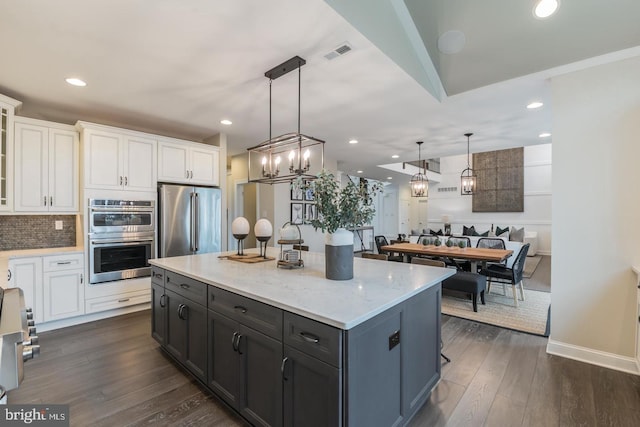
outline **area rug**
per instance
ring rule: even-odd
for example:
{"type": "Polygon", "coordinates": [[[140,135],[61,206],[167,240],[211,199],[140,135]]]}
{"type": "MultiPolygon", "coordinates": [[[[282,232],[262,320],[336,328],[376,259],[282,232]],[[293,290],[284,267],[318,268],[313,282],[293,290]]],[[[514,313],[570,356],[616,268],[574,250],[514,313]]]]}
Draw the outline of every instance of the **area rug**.
{"type": "Polygon", "coordinates": [[[523,272],[523,277],[528,278],[532,276],[536,269],[542,258],[541,256],[537,255],[535,256],[526,258],[525,264],[523,272]]]}
{"type": "Polygon", "coordinates": [[[473,311],[471,299],[466,299],[460,294],[445,294],[442,298],[442,313],[448,315],[519,331],[542,336],[546,336],[548,312],[550,301],[550,293],[525,289],[525,301],[519,301],[519,307],[514,307],[511,286],[507,286],[507,296],[502,295],[502,286],[493,284],[491,293],[485,295],[486,306],[478,302],[478,312],[473,311]]]}

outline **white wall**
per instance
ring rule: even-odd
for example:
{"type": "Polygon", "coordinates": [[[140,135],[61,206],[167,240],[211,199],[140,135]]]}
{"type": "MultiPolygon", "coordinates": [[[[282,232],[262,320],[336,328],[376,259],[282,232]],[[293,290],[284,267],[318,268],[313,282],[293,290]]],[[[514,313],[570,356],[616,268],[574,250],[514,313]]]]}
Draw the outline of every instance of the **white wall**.
{"type": "Polygon", "coordinates": [[[553,233],[551,335],[548,347],[550,352],[595,363],[633,371],[634,333],[638,320],[635,316],[635,287],[631,264],[640,265],[640,191],[637,186],[640,181],[640,79],[640,58],[633,58],[557,77],[552,80],[553,114],[554,118],[553,141],[554,174],[553,181],[553,233]]]}
{"type": "Polygon", "coordinates": [[[489,230],[492,224],[496,227],[524,227],[526,231],[538,231],[538,253],[551,255],[551,226],[552,214],[551,210],[552,192],[552,144],[544,144],[524,147],[524,212],[476,213],[472,212],[472,197],[460,195],[460,174],[467,164],[467,155],[440,158],[442,182],[430,184],[427,206],[416,207],[412,216],[412,228],[431,228],[436,230],[442,228],[441,215],[448,214],[452,219],[452,233],[461,234],[463,225],[469,226],[474,225],[478,232],[489,230]],[[414,222],[414,217],[427,214],[427,227],[414,222]],[[438,189],[455,187],[457,191],[439,192],[438,189]]]}

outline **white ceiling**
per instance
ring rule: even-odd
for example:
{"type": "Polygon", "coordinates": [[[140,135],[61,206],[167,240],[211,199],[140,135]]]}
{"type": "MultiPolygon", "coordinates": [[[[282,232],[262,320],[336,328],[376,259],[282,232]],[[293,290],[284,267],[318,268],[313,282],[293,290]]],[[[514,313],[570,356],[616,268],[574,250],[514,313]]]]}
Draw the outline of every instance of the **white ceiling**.
{"type": "MultiPolygon", "coordinates": [[[[302,132],[326,140],[325,154],[339,161],[340,169],[352,173],[361,169],[370,178],[403,180],[402,175],[375,166],[392,162],[391,154],[400,154],[399,162],[417,159],[416,140],[423,140],[423,158],[466,153],[465,132],[473,132],[471,152],[543,143],[537,134],[552,130],[548,77],[620,57],[640,54],[640,26],[633,22],[640,14],[640,2],[633,0],[562,2],[558,14],[546,22],[532,18],[532,1],[472,0],[251,0],[233,1],[211,0],[66,0],[62,2],[24,0],[4,5],[0,19],[1,61],[0,92],[24,102],[20,115],[67,123],[86,120],[199,141],[222,131],[228,134],[230,154],[237,154],[269,137],[268,80],[263,73],[297,54],[308,62],[302,69],[302,132]],[[465,32],[467,44],[459,54],[446,56],[433,50],[439,34],[452,28],[465,32]],[[329,62],[324,55],[347,41],[354,50],[329,62]],[[86,88],[71,87],[63,81],[73,75],[89,82],[86,88]],[[541,110],[529,111],[524,106],[533,99],[546,102],[541,110]],[[625,49],[601,59],[566,64],[625,49]],[[222,118],[232,119],[232,127],[219,124],[222,118]],[[352,146],[346,142],[353,137],[361,142],[352,146]]],[[[297,130],[297,73],[291,73],[273,81],[273,136],[297,130]]]]}

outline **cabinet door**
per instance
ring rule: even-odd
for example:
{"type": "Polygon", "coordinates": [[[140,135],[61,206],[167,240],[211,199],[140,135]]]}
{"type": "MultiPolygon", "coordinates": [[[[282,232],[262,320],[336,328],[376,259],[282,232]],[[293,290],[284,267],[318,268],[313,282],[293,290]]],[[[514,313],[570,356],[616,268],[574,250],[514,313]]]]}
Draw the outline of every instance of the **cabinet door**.
{"type": "Polygon", "coordinates": [[[13,205],[13,143],[14,139],[13,135],[14,129],[13,121],[14,115],[14,107],[0,103],[0,211],[7,211],[12,209],[13,205]]]}
{"type": "Polygon", "coordinates": [[[79,175],[79,140],[76,132],[57,129],[49,129],[48,164],[48,181],[49,211],[74,213],[78,211],[79,175]]]}
{"type": "Polygon", "coordinates": [[[158,147],[158,181],[167,182],[188,182],[190,175],[188,172],[189,147],[165,142],[159,142],[158,147]]]}
{"type": "Polygon", "coordinates": [[[31,258],[19,258],[9,260],[9,279],[8,283],[9,287],[18,287],[23,290],[26,307],[31,307],[33,311],[35,323],[43,322],[43,300],[42,267],[42,257],[33,257],[31,258]]]}
{"type": "Polygon", "coordinates": [[[154,140],[130,136],[124,136],[124,148],[123,152],[124,156],[123,160],[124,164],[123,172],[124,178],[124,189],[134,191],[156,191],[156,141],[154,140]]]}
{"type": "Polygon", "coordinates": [[[16,123],[15,130],[15,210],[36,212],[41,211],[48,211],[49,200],[48,195],[48,145],[49,133],[47,127],[21,123],[16,123]]]}
{"type": "Polygon", "coordinates": [[[182,313],[182,305],[185,299],[171,291],[165,290],[166,299],[166,305],[167,325],[165,339],[165,347],[168,352],[181,362],[184,362],[187,342],[187,323],[182,313]]]}
{"type": "Polygon", "coordinates": [[[184,299],[184,308],[182,312],[182,317],[186,318],[187,325],[187,340],[185,352],[185,365],[191,372],[204,382],[208,381],[207,380],[207,309],[203,306],[187,299],[184,299]]]}
{"type": "Polygon", "coordinates": [[[123,150],[120,134],[101,131],[91,130],[85,130],[83,134],[83,146],[85,151],[84,158],[84,186],[88,188],[107,189],[112,189],[117,190],[122,188],[124,180],[124,172],[122,168],[123,150]]]}
{"type": "Polygon", "coordinates": [[[190,172],[191,180],[194,184],[215,185],[219,185],[219,153],[216,147],[211,147],[203,146],[202,148],[198,147],[192,147],[190,151],[190,172]]]}
{"type": "Polygon", "coordinates": [[[167,312],[166,297],[164,289],[164,286],[152,283],[151,291],[152,303],[152,320],[151,322],[152,336],[159,344],[164,345],[165,343],[165,339],[166,321],[167,317],[166,312],[167,312]]]}
{"type": "Polygon", "coordinates": [[[284,427],[307,426],[342,426],[341,405],[342,400],[341,387],[341,370],[285,345],[284,350],[285,359],[283,376],[284,388],[284,427]]]}
{"type": "Polygon", "coordinates": [[[240,405],[238,409],[253,425],[272,426],[282,425],[282,374],[280,368],[282,364],[282,342],[276,340],[250,328],[240,324],[240,336],[237,347],[241,358],[240,379],[240,405]]]}
{"type": "Polygon", "coordinates": [[[66,270],[68,271],[49,272],[44,274],[43,304],[44,310],[43,317],[45,321],[57,320],[84,314],[84,291],[83,274],[82,270],[66,270]]]}
{"type": "Polygon", "coordinates": [[[232,407],[237,408],[239,400],[240,372],[240,360],[235,349],[235,339],[238,333],[238,323],[212,310],[208,310],[208,342],[209,346],[208,367],[208,375],[207,384],[212,390],[232,407]]]}

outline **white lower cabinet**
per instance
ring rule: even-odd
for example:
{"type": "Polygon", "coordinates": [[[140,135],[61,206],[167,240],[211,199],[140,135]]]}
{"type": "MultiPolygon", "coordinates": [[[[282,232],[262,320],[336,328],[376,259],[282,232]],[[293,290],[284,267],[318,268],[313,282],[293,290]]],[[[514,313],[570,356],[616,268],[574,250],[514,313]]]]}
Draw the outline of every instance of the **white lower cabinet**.
{"type": "Polygon", "coordinates": [[[37,323],[63,319],[84,314],[85,310],[84,297],[84,284],[83,253],[61,253],[48,256],[14,258],[9,260],[9,287],[20,287],[24,293],[26,306],[33,309],[34,319],[37,323]]]}
{"type": "Polygon", "coordinates": [[[150,289],[144,289],[146,290],[141,290],[114,295],[95,298],[87,299],[85,303],[87,314],[131,306],[139,304],[148,303],[150,300],[150,289]]]}

